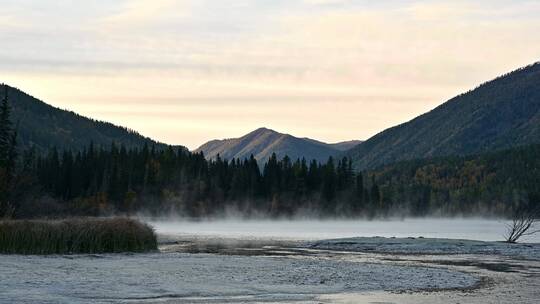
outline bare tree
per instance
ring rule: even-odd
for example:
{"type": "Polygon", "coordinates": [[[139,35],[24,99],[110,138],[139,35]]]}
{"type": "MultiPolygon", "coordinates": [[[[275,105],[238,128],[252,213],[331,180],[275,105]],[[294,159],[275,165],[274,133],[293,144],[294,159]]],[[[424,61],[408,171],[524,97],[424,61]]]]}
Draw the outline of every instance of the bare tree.
{"type": "Polygon", "coordinates": [[[507,224],[507,231],[505,235],[506,242],[511,243],[515,243],[523,236],[533,235],[534,234],[540,232],[540,229],[534,226],[539,222],[540,218],[540,208],[521,207],[515,210],[512,220],[513,223],[507,224]]]}

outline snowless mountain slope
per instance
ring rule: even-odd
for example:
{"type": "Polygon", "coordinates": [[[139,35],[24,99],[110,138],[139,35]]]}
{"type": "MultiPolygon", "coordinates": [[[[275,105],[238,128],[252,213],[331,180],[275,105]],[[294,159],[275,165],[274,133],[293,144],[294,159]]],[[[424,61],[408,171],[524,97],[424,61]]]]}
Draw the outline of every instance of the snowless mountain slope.
{"type": "Polygon", "coordinates": [[[252,154],[260,163],[264,163],[275,152],[278,158],[282,158],[287,155],[293,160],[300,158],[304,158],[308,161],[314,159],[322,162],[326,161],[329,157],[338,155],[343,151],[359,143],[359,141],[351,141],[340,143],[330,144],[307,138],[300,138],[287,134],[283,134],[267,128],[260,128],[239,138],[226,139],[222,140],[211,140],[194,151],[197,152],[203,152],[207,159],[215,159],[219,153],[221,159],[242,159],[249,158],[252,154]]]}

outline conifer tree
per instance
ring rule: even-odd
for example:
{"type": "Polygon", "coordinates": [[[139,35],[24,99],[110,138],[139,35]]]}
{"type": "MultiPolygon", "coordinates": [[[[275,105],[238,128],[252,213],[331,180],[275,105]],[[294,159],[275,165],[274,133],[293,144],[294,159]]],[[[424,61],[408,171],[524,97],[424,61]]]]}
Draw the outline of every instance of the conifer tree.
{"type": "Polygon", "coordinates": [[[12,137],[12,125],[10,119],[10,108],[8,102],[8,88],[6,84],[4,87],[5,90],[1,105],[0,106],[0,167],[4,168],[8,167],[9,155],[11,149],[12,137]]]}
{"type": "Polygon", "coordinates": [[[0,106],[0,218],[10,216],[13,212],[13,206],[10,202],[13,178],[17,154],[16,151],[16,138],[17,134],[13,131],[10,116],[11,111],[8,100],[8,86],[4,84],[4,96],[0,106]]]}

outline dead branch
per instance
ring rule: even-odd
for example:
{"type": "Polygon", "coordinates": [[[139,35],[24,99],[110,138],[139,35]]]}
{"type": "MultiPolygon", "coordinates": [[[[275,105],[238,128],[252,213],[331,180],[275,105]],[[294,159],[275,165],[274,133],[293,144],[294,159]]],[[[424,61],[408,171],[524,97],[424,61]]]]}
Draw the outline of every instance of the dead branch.
{"type": "Polygon", "coordinates": [[[523,236],[528,236],[540,232],[540,229],[533,229],[538,222],[540,217],[540,212],[539,208],[518,208],[514,213],[512,220],[512,223],[507,225],[507,231],[505,235],[506,242],[511,243],[515,243],[523,236]]]}

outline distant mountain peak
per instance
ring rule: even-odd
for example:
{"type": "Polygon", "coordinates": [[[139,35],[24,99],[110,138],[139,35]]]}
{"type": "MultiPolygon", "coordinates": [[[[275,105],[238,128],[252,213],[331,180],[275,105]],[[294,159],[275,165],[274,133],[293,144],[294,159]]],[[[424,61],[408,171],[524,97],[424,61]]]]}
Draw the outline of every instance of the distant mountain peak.
{"type": "MultiPolygon", "coordinates": [[[[248,158],[252,155],[262,164],[275,152],[279,159],[286,155],[293,159],[304,158],[308,160],[326,161],[331,156],[335,156],[341,153],[348,144],[344,143],[330,144],[307,138],[299,138],[289,134],[281,133],[265,127],[261,127],[241,137],[219,140],[211,140],[194,151],[197,152],[203,152],[207,159],[215,159],[219,153],[221,159],[243,159],[248,158]]],[[[357,141],[349,141],[349,145],[357,141]]]]}
{"type": "Polygon", "coordinates": [[[255,130],[248,133],[249,134],[244,135],[241,137],[239,138],[244,138],[256,136],[264,136],[280,134],[282,134],[276,131],[265,127],[262,127],[255,130]]]}
{"type": "Polygon", "coordinates": [[[264,133],[268,132],[275,133],[280,133],[276,131],[265,127],[260,127],[250,133],[264,133]]]}

